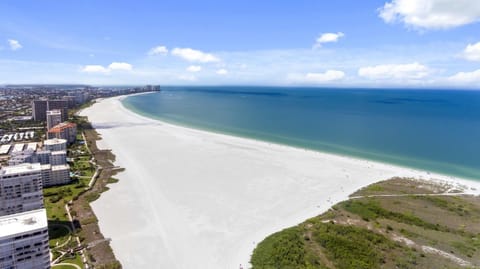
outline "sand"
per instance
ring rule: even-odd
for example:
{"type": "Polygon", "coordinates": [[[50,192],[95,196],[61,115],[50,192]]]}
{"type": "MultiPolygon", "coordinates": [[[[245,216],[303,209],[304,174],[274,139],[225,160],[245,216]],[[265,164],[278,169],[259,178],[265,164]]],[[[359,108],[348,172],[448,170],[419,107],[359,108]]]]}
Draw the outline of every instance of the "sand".
{"type": "Polygon", "coordinates": [[[115,254],[125,268],[184,268],[239,269],[241,264],[246,269],[251,254],[256,244],[268,235],[322,213],[332,205],[347,198],[349,194],[366,185],[395,176],[404,176],[428,179],[432,178],[462,183],[472,187],[471,191],[477,193],[480,188],[480,183],[463,180],[370,161],[312,151],[176,126],[137,115],[123,107],[120,101],[122,96],[103,100],[83,111],[103,138],[99,143],[99,147],[112,149],[117,159],[116,164],[127,169],[118,175],[120,182],[110,185],[111,190],[103,194],[92,206],[99,219],[99,225],[104,236],[112,239],[111,244],[115,254]]]}

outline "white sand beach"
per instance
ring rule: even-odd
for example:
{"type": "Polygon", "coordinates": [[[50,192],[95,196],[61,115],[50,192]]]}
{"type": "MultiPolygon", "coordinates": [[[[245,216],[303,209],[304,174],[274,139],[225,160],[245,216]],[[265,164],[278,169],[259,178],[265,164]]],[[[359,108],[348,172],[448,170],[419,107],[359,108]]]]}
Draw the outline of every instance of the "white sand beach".
{"type": "Polygon", "coordinates": [[[104,140],[99,141],[99,147],[112,149],[116,157],[116,164],[127,169],[116,176],[121,180],[116,184],[109,185],[111,189],[93,203],[93,208],[98,217],[101,230],[104,236],[112,239],[111,246],[123,266],[128,269],[147,268],[192,269],[198,268],[221,269],[238,269],[241,263],[246,269],[251,254],[256,244],[269,234],[294,225],[325,211],[333,204],[345,199],[353,192],[363,186],[395,176],[407,176],[428,179],[432,178],[460,182],[480,190],[480,183],[427,173],[380,163],[312,151],[181,127],[142,117],[124,108],[120,101],[122,96],[103,100],[82,112],[93,124],[104,140]]]}

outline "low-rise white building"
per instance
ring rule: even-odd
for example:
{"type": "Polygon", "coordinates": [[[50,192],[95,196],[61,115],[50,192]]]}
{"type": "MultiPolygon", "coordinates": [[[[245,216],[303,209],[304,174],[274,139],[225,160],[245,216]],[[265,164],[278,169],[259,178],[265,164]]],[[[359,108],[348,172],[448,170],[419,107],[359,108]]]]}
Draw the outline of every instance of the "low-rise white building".
{"type": "Polygon", "coordinates": [[[40,164],[36,163],[34,164],[26,163],[21,165],[7,166],[0,169],[0,216],[28,211],[43,208],[42,177],[40,164]]]}
{"type": "Polygon", "coordinates": [[[36,210],[10,215],[0,217],[0,268],[25,269],[46,269],[50,268],[50,258],[48,240],[48,226],[46,212],[45,208],[36,210]]]}
{"type": "Polygon", "coordinates": [[[3,155],[8,154],[12,146],[9,144],[5,145],[1,145],[0,148],[0,155],[3,155]]]}

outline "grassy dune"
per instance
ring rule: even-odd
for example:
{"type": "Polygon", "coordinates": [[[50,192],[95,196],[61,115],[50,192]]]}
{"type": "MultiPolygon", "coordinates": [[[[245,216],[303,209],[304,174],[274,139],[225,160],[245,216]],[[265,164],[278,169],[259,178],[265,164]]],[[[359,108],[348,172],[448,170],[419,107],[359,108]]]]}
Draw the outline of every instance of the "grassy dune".
{"type": "Polygon", "coordinates": [[[469,268],[478,268],[480,264],[480,197],[461,195],[462,189],[444,184],[399,178],[395,178],[371,185],[351,195],[351,199],[338,204],[322,215],[312,218],[297,226],[283,230],[268,237],[257,246],[251,258],[253,269],[326,268],[469,268]]]}

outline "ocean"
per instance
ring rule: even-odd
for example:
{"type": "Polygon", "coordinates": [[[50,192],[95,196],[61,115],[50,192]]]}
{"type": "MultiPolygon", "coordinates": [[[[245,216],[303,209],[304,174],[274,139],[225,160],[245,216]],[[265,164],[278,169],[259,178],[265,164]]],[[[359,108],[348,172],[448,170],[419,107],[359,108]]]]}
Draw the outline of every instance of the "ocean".
{"type": "Polygon", "coordinates": [[[218,86],[212,87],[173,87],[163,87],[161,92],[144,95],[130,96],[122,101],[128,109],[145,116],[179,125],[221,133],[267,141],[320,151],[378,161],[470,179],[480,180],[480,91],[446,90],[378,89],[335,89],[319,88],[218,86]]]}

